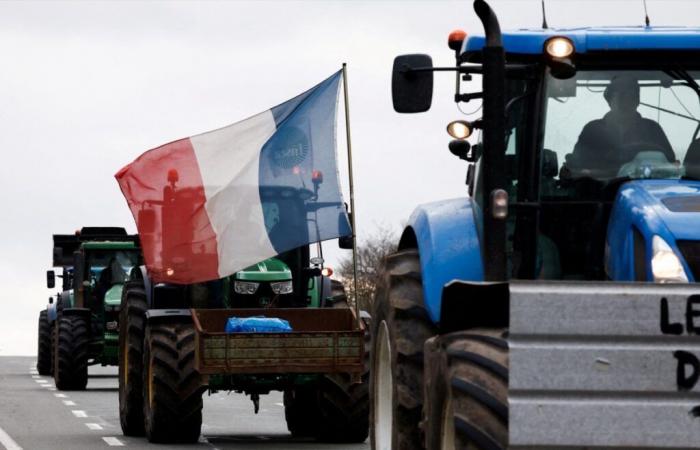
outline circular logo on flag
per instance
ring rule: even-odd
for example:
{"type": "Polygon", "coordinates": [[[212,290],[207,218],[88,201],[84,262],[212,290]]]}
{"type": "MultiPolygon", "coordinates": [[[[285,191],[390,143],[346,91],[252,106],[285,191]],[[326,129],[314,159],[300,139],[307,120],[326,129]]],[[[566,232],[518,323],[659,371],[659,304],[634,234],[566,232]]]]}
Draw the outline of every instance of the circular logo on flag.
{"type": "Polygon", "coordinates": [[[275,165],[287,169],[297,166],[305,160],[309,152],[309,140],[305,133],[297,127],[287,126],[277,131],[277,142],[272,153],[272,159],[275,165]]]}

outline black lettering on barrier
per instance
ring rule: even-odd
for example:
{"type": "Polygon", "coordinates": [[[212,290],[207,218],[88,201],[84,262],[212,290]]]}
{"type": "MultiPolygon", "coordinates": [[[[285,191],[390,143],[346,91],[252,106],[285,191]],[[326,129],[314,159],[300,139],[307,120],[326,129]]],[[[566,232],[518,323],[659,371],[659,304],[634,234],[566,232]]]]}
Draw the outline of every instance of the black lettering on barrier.
{"type": "MultiPolygon", "coordinates": [[[[680,323],[675,323],[671,324],[669,321],[669,307],[667,298],[661,298],[660,307],[660,319],[661,333],[666,334],[681,335],[683,332],[683,325],[680,323]]],[[[691,308],[688,306],[688,311],[691,308]]]]}
{"type": "Polygon", "coordinates": [[[700,317],[700,295],[692,295],[687,299],[686,310],[686,330],[688,334],[700,334],[700,326],[695,326],[695,318],[700,317]],[[698,309],[693,307],[698,304],[698,309]]]}
{"type": "Polygon", "coordinates": [[[678,360],[677,371],[677,387],[679,391],[689,391],[696,385],[700,376],[700,361],[697,357],[690,353],[685,351],[680,350],[673,353],[674,357],[678,360]],[[691,367],[692,371],[689,375],[686,370],[687,365],[691,367]]]}

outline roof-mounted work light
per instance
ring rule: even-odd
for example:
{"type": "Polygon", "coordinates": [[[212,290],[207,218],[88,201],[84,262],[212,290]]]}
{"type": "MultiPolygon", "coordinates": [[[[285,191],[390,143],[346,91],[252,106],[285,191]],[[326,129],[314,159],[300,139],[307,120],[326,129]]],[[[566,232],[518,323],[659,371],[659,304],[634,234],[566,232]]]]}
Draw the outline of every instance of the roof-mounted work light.
{"type": "Polygon", "coordinates": [[[552,76],[558,79],[567,79],[573,77],[576,73],[576,68],[573,59],[575,52],[575,47],[573,43],[569,38],[561,36],[555,36],[544,42],[544,51],[547,58],[547,62],[552,76]]]}
{"type": "Polygon", "coordinates": [[[546,41],[545,46],[545,50],[547,54],[551,57],[556,58],[566,58],[571,56],[574,52],[574,46],[571,40],[567,38],[563,37],[554,37],[546,41]]]}

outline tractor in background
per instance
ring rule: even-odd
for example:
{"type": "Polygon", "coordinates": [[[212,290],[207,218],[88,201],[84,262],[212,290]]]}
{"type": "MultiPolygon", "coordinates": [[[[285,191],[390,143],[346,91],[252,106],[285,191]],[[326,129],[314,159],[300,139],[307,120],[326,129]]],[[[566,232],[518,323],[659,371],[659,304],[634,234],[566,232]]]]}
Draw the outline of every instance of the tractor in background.
{"type": "MultiPolygon", "coordinates": [[[[260,396],[282,390],[287,426],[293,437],[309,437],[332,442],[364,442],[369,432],[368,358],[369,352],[368,317],[364,313],[360,319],[348,304],[342,284],[330,278],[332,269],[325,267],[320,242],[315,257],[311,256],[312,246],[297,247],[255,264],[226,278],[193,284],[153,282],[145,266],[132,270],[122,298],[120,323],[119,406],[121,428],[125,435],[145,435],[152,442],[196,442],[201,434],[203,393],[225,391],[249,395],[257,414],[260,396]],[[225,332],[228,319],[256,317],[287,319],[293,332],[225,332]]],[[[189,203],[181,198],[194,195],[191,188],[178,188],[174,184],[164,189],[164,200],[149,201],[140,212],[139,224],[144,244],[157,243],[180,225],[172,207],[189,203]],[[161,228],[149,228],[148,217],[162,216],[161,228]]],[[[322,207],[344,207],[316,202],[312,190],[270,187],[262,190],[264,220],[269,234],[281,232],[275,227],[287,217],[306,217],[302,211],[322,207]]],[[[163,256],[163,261],[173,261],[173,266],[164,268],[166,275],[206,260],[206,248],[199,253],[184,245],[163,256]]],[[[184,242],[190,241],[183,233],[175,233],[184,242]]],[[[341,248],[353,243],[341,238],[341,248]]],[[[295,232],[307,233],[306,223],[295,232]]]]}
{"type": "Polygon", "coordinates": [[[476,121],[458,120],[448,124],[451,153],[469,163],[465,197],[418,206],[412,216],[395,253],[388,257],[376,295],[372,317],[371,393],[372,401],[371,437],[373,449],[640,448],[700,448],[700,429],[697,425],[700,344],[697,340],[700,260],[700,29],[659,27],[536,29],[502,33],[495,13],[484,0],[474,0],[474,8],[484,27],[484,37],[452,33],[448,42],[456,57],[456,66],[435,68],[428,54],[403,55],[395,58],[392,79],[393,106],[398,113],[422,113],[431,107],[434,71],[453,71],[456,77],[455,102],[483,101],[483,117],[476,121]],[[482,90],[463,93],[463,82],[481,76],[482,90]],[[472,146],[467,140],[475,130],[481,131],[479,143],[472,146]]]}
{"type": "MultiPolygon", "coordinates": [[[[128,235],[122,227],[84,227],[73,235],[53,235],[53,266],[62,268],[62,290],[40,315],[39,330],[39,350],[37,366],[41,366],[40,373],[53,375],[58,390],[81,390],[86,388],[88,377],[88,365],[99,364],[104,366],[118,364],[118,320],[123,286],[129,272],[140,265],[142,260],[138,235],[128,235]]],[[[47,274],[47,287],[54,288],[56,275],[52,269],[47,274]]]]}

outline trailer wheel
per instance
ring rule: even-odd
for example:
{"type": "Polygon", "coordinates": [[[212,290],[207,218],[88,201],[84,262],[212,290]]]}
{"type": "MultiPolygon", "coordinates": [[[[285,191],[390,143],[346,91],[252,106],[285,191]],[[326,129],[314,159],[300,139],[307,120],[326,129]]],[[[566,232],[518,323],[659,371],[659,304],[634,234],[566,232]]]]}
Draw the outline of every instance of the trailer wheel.
{"type": "Polygon", "coordinates": [[[143,389],[144,419],[146,436],[150,442],[169,443],[193,443],[198,441],[201,432],[202,414],[202,394],[204,389],[200,375],[195,368],[195,336],[192,324],[183,323],[171,324],[147,324],[144,351],[143,389]]]}
{"type": "Polygon", "coordinates": [[[141,436],[145,433],[144,429],[142,376],[143,370],[143,348],[145,328],[145,315],[147,308],[146,295],[143,280],[128,281],[122,293],[121,307],[119,321],[120,328],[119,333],[119,404],[120,422],[123,434],[129,436],[141,436]]]}
{"type": "Polygon", "coordinates": [[[80,316],[59,316],[55,328],[56,336],[54,344],[54,378],[57,389],[62,390],[84,390],[87,384],[88,362],[89,324],[87,318],[80,316]]]}
{"type": "Polygon", "coordinates": [[[283,397],[287,427],[293,437],[311,437],[316,434],[320,415],[317,393],[314,389],[306,388],[301,388],[285,391],[283,397]]]}
{"type": "Polygon", "coordinates": [[[377,287],[371,324],[372,334],[370,378],[371,406],[371,434],[372,448],[379,450],[405,450],[422,448],[422,439],[419,427],[422,407],[423,365],[423,346],[425,341],[437,332],[424,307],[421,272],[418,251],[411,249],[398,252],[388,257],[377,287]]]}
{"type": "Polygon", "coordinates": [[[426,345],[426,365],[429,369],[426,374],[425,393],[425,418],[426,446],[427,450],[450,449],[499,450],[508,448],[508,347],[506,330],[475,329],[449,334],[431,339],[426,345]]]}
{"type": "Polygon", "coordinates": [[[40,375],[50,375],[52,371],[52,344],[51,327],[48,321],[47,312],[45,309],[40,312],[38,323],[38,339],[37,362],[36,368],[40,375]]]}

